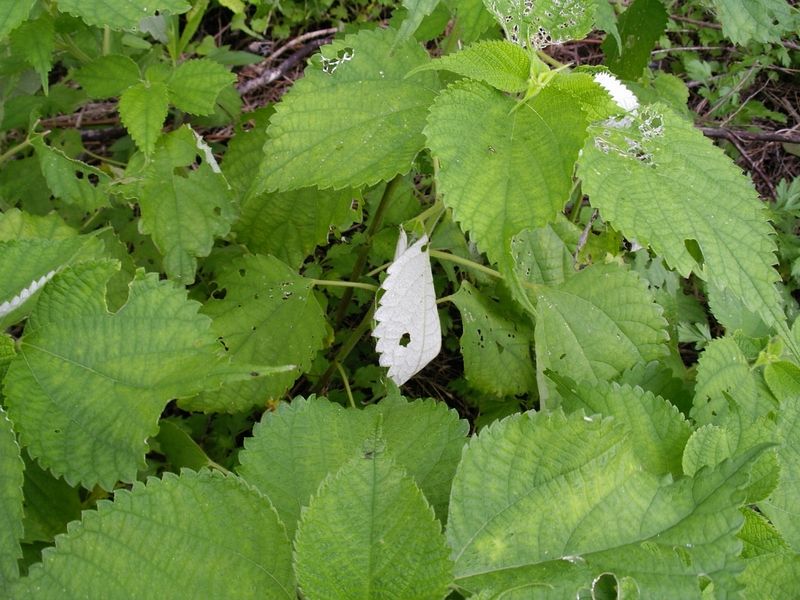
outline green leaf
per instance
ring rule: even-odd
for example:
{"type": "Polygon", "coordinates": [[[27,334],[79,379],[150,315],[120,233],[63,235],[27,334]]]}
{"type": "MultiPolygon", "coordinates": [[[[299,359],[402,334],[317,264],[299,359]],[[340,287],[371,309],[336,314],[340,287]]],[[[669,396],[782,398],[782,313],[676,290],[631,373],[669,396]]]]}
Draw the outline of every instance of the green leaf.
{"type": "Polygon", "coordinates": [[[521,106],[500,92],[477,82],[461,82],[451,86],[439,96],[431,109],[425,132],[433,155],[440,160],[439,185],[445,204],[453,210],[455,218],[492,260],[497,261],[503,256],[512,237],[527,227],[542,226],[554,220],[568,199],[572,185],[572,170],[584,137],[586,123],[583,111],[573,104],[565,105],[561,94],[548,87],[521,106]]]}
{"type": "Polygon", "coordinates": [[[0,39],[4,38],[12,31],[26,20],[32,8],[37,0],[0,0],[0,39]]]}
{"type": "Polygon", "coordinates": [[[316,247],[329,241],[330,228],[352,222],[351,207],[360,194],[349,189],[335,191],[305,188],[288,192],[266,193],[248,198],[242,204],[240,218],[234,227],[238,241],[244,244],[252,253],[271,254],[294,268],[299,268],[316,247]]]}
{"type": "Polygon", "coordinates": [[[236,81],[236,76],[223,66],[216,62],[209,59],[191,59],[180,64],[171,75],[167,83],[170,101],[179,109],[192,114],[201,115],[208,115],[214,112],[216,100],[221,90],[236,81]]]}
{"type": "Polygon", "coordinates": [[[293,365],[292,371],[240,382],[230,382],[218,390],[206,392],[199,397],[183,401],[182,406],[193,410],[237,412],[278,400],[299,376],[309,369],[318,351],[324,347],[327,334],[325,315],[312,290],[313,282],[298,275],[286,265],[273,257],[256,255],[238,258],[230,262],[216,275],[217,295],[224,296],[221,300],[213,298],[204,305],[203,312],[213,319],[212,332],[223,341],[233,364],[282,365],[293,365]]]}
{"type": "Polygon", "coordinates": [[[109,204],[109,194],[108,189],[111,179],[106,173],[81,161],[70,158],[62,150],[47,145],[42,138],[36,138],[33,143],[41,170],[54,197],[62,199],[66,203],[76,205],[85,211],[90,212],[109,204]]]}
{"type": "Polygon", "coordinates": [[[528,2],[520,2],[516,0],[483,0],[486,7],[493,15],[511,41],[524,47],[529,46],[537,50],[552,44],[559,44],[567,41],[583,39],[593,28],[596,6],[594,2],[583,0],[539,0],[528,2]]]}
{"type": "Polygon", "coordinates": [[[740,575],[739,580],[745,587],[745,597],[749,600],[773,600],[777,598],[790,598],[796,595],[800,585],[800,554],[787,552],[764,555],[748,560],[746,570],[740,575]]]}
{"type": "Polygon", "coordinates": [[[719,423],[727,416],[731,399],[737,403],[739,412],[751,421],[768,413],[777,407],[767,391],[758,386],[746,358],[732,337],[714,339],[706,348],[698,361],[695,393],[691,415],[698,424],[719,423]]]}
{"type": "Polygon", "coordinates": [[[537,292],[535,342],[538,370],[549,369],[571,378],[593,382],[612,379],[638,363],[661,359],[667,354],[667,324],[645,283],[633,272],[611,265],[593,265],[578,272],[561,286],[555,288],[541,287],[537,292]]]}
{"type": "Polygon", "coordinates": [[[736,44],[745,45],[752,41],[766,43],[780,43],[783,34],[792,28],[793,24],[792,9],[785,0],[751,0],[747,2],[742,2],[735,0],[710,0],[711,4],[716,11],[718,20],[722,25],[723,34],[736,44]]]}
{"type": "Polygon", "coordinates": [[[155,440],[161,453],[165,456],[173,469],[178,470],[184,468],[199,469],[211,466],[211,461],[200,446],[196,443],[186,431],[173,421],[161,420],[159,426],[159,432],[155,440]]]}
{"type": "Polygon", "coordinates": [[[50,543],[57,534],[65,532],[69,522],[80,519],[81,509],[80,489],[68,485],[64,480],[55,478],[26,455],[25,459],[24,506],[25,513],[24,524],[24,543],[45,542],[50,543]]]}
{"type": "Polygon", "coordinates": [[[427,112],[438,86],[435,74],[425,73],[406,79],[406,73],[428,60],[428,54],[412,39],[399,45],[390,53],[396,34],[392,29],[359,32],[326,46],[279,104],[269,126],[269,139],[265,146],[265,189],[270,190],[287,190],[313,186],[336,189],[374,184],[409,171],[416,155],[424,145],[422,130],[427,112]]]}
{"type": "Polygon", "coordinates": [[[371,439],[364,443],[362,453],[345,464],[335,476],[325,481],[304,512],[298,528],[295,544],[297,577],[300,588],[306,597],[349,600],[390,597],[403,598],[437,599],[445,597],[452,579],[452,569],[440,524],[414,481],[400,470],[385,452],[382,439],[371,439]]]}
{"type": "Polygon", "coordinates": [[[467,281],[462,281],[459,291],[451,297],[461,313],[462,331],[460,343],[464,364],[465,377],[471,386],[478,390],[499,396],[523,394],[536,388],[536,375],[531,351],[533,331],[519,316],[504,311],[501,304],[482,294],[467,281]]]}
{"type": "Polygon", "coordinates": [[[117,269],[112,262],[81,263],[56,275],[43,291],[19,343],[19,352],[4,381],[8,412],[18,428],[21,441],[35,459],[71,484],[79,482],[89,489],[96,484],[111,490],[116,481],[134,481],[137,469],[145,466],[146,438],[157,433],[159,416],[168,400],[190,396],[217,384],[230,373],[240,373],[221,362],[219,345],[210,331],[210,318],[197,314],[198,303],[186,301],[186,291],[167,281],[159,281],[157,274],[140,275],[132,282],[127,303],[114,314],[108,313],[104,296],[107,282],[117,269]]]}
{"type": "Polygon", "coordinates": [[[403,21],[399,29],[393,46],[395,47],[407,41],[412,37],[426,17],[433,13],[441,0],[402,0],[402,5],[407,11],[407,16],[403,21]]]}
{"type": "Polygon", "coordinates": [[[159,137],[168,112],[168,92],[165,84],[156,82],[141,82],[126,89],[120,97],[118,108],[121,120],[139,149],[146,155],[151,155],[155,149],[156,141],[159,137]]]}
{"type": "Polygon", "coordinates": [[[746,306],[759,314],[772,326],[784,321],[779,296],[774,284],[780,278],[773,268],[775,247],[766,208],[759,200],[752,185],[735,164],[689,123],[663,105],[653,105],[641,109],[639,118],[593,126],[579,163],[579,174],[583,181],[583,190],[590,195],[592,203],[611,224],[629,238],[650,246],[684,277],[693,273],[740,297],[746,306]]]}
{"type": "Polygon", "coordinates": [[[12,425],[0,406],[0,593],[4,595],[13,580],[19,576],[17,561],[22,555],[19,542],[23,534],[23,492],[24,466],[12,425]]]}
{"type": "Polygon", "coordinates": [[[226,235],[235,217],[232,194],[223,176],[215,172],[205,159],[202,164],[191,169],[199,152],[196,139],[189,128],[184,127],[165,136],[158,144],[151,160],[142,172],[138,190],[138,198],[141,210],[139,232],[151,235],[156,246],[164,258],[163,265],[168,276],[185,284],[194,283],[198,257],[208,256],[216,238],[226,235]]]}
{"type": "Polygon", "coordinates": [[[139,83],[141,78],[139,67],[132,59],[125,55],[109,54],[97,58],[78,69],[74,75],[75,79],[84,89],[90,97],[101,99],[119,95],[129,88],[139,83]]]}
{"type": "Polygon", "coordinates": [[[488,12],[482,0],[445,0],[447,6],[454,18],[453,36],[458,38],[465,44],[470,44],[476,41],[489,29],[496,26],[493,15],[488,12]]]}
{"type": "Polygon", "coordinates": [[[764,555],[789,551],[788,546],[774,527],[760,512],[750,508],[742,509],[746,521],[737,536],[743,541],[742,558],[751,558],[764,555]]]}
{"type": "Polygon", "coordinates": [[[617,579],[632,578],[642,598],[701,598],[700,577],[710,580],[719,594],[735,590],[734,575],[740,569],[736,557],[741,546],[735,535],[744,521],[738,508],[744,500],[741,489],[747,481],[747,467],[763,448],[754,450],[739,461],[728,461],[716,469],[704,469],[693,478],[665,479],[643,470],[626,430],[618,420],[587,419],[579,412],[567,417],[558,412],[515,415],[484,429],[468,445],[454,480],[447,536],[455,563],[456,584],[471,592],[488,589],[507,598],[573,598],[581,590],[589,591],[598,576],[611,572],[617,579]]]}
{"type": "Polygon", "coordinates": [[[0,322],[6,326],[17,322],[26,316],[32,307],[34,294],[46,284],[55,272],[76,260],[99,256],[101,244],[95,239],[88,237],[73,237],[59,240],[37,239],[25,239],[0,242],[0,322]]]}
{"type": "Polygon", "coordinates": [[[606,59],[605,64],[614,73],[622,79],[635,80],[641,77],[644,70],[651,60],[651,53],[667,24],[668,14],[661,0],[635,0],[618,18],[619,39],[623,42],[620,48],[613,37],[607,37],[602,46],[606,59]]]}
{"type": "Polygon", "coordinates": [[[295,598],[295,586],[291,563],[291,547],[283,527],[267,499],[235,477],[224,477],[218,473],[183,471],[180,476],[168,473],[161,479],[150,478],[146,485],[135,483],[131,491],[120,490],[115,493],[113,502],[101,501],[97,510],[84,512],[82,522],[71,524],[68,534],[57,537],[55,548],[44,551],[42,564],[32,567],[28,577],[21,579],[14,589],[13,598],[105,597],[111,589],[116,597],[139,598],[235,597],[240,598],[295,598]]]}
{"type": "Polygon", "coordinates": [[[239,474],[266,494],[273,503],[292,536],[302,510],[327,475],[336,473],[357,452],[381,421],[388,454],[411,475],[442,519],[446,515],[452,477],[459,460],[469,425],[444,405],[430,400],[422,401],[386,400],[363,411],[347,410],[326,400],[312,397],[308,399],[296,398],[289,404],[282,403],[275,412],[267,412],[253,430],[253,437],[245,440],[245,448],[240,454],[239,474]]]}
{"type": "Polygon", "coordinates": [[[660,475],[670,473],[676,478],[683,474],[682,463],[684,448],[692,433],[691,426],[677,408],[668,401],[640,388],[606,382],[573,384],[565,378],[553,375],[563,400],[561,405],[567,413],[582,409],[588,416],[597,414],[607,417],[615,417],[628,428],[634,453],[645,468],[654,474],[660,475]]]}
{"type": "Polygon", "coordinates": [[[77,231],[65,223],[58,213],[52,212],[46,215],[35,215],[22,211],[17,208],[11,208],[0,215],[0,242],[24,239],[37,239],[60,240],[77,236],[77,231]]]}
{"type": "Polygon", "coordinates": [[[508,92],[522,92],[527,90],[531,67],[529,55],[520,47],[507,41],[491,40],[478,42],[456,53],[443,56],[414,69],[412,73],[430,70],[447,70],[472,79],[480,81],[500,90],[508,92]]]}
{"type": "Polygon", "coordinates": [[[23,57],[34,69],[39,75],[45,95],[49,93],[49,81],[48,76],[53,64],[53,54],[55,50],[55,33],[53,20],[46,14],[34,20],[25,21],[11,33],[10,39],[13,52],[23,57]]]}
{"type": "Polygon", "coordinates": [[[759,503],[759,509],[770,519],[782,536],[795,552],[800,551],[800,505],[797,500],[800,496],[800,440],[800,406],[797,395],[781,399],[781,410],[778,415],[777,436],[779,444],[777,451],[778,462],[780,466],[780,482],[767,501],[759,503]]]}
{"type": "Polygon", "coordinates": [[[88,24],[103,28],[132,30],[137,28],[143,18],[151,17],[157,14],[169,14],[176,15],[186,12],[191,8],[191,4],[185,0],[59,0],[58,9],[81,18],[88,24]]]}

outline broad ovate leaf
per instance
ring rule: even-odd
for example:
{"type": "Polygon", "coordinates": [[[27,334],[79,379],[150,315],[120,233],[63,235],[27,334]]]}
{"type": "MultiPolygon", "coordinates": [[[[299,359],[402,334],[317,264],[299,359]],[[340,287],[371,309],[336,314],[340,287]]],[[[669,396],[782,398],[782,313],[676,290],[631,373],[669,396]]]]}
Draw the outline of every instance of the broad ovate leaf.
{"type": "Polygon", "coordinates": [[[452,85],[439,96],[431,109],[425,132],[432,155],[440,160],[439,185],[445,204],[453,210],[454,217],[493,262],[498,262],[504,255],[512,237],[526,228],[541,226],[553,221],[569,198],[574,164],[584,140],[586,123],[585,114],[577,103],[565,103],[563,95],[549,86],[522,105],[499,91],[473,80],[452,85]]]}
{"type": "Polygon", "coordinates": [[[761,315],[768,324],[775,325],[785,321],[775,283],[780,277],[773,267],[775,246],[766,208],[759,200],[751,182],[726,155],[690,124],[663,104],[644,106],[636,117],[606,121],[590,128],[591,135],[578,162],[584,190],[605,219],[629,238],[650,246],[684,277],[693,273],[738,296],[747,307],[761,315]]]}
{"type": "Polygon", "coordinates": [[[780,42],[784,34],[797,24],[797,13],[793,14],[792,6],[785,0],[750,0],[743,2],[736,0],[709,0],[708,2],[716,12],[717,18],[722,26],[723,34],[736,44],[745,45],[752,41],[764,43],[773,43],[780,42]]]}
{"type": "Polygon", "coordinates": [[[524,47],[529,47],[538,50],[550,45],[584,38],[593,28],[596,4],[589,0],[483,0],[486,7],[494,16],[505,32],[509,40],[524,47]]]}
{"type": "Polygon", "coordinates": [[[550,369],[565,376],[593,382],[612,379],[639,363],[645,363],[662,358],[667,354],[667,323],[646,284],[635,273],[614,265],[593,265],[578,272],[558,287],[539,287],[537,291],[535,339],[537,366],[540,370],[550,369]]]}
{"type": "Polygon", "coordinates": [[[211,319],[198,313],[199,303],[187,301],[185,290],[167,281],[159,281],[156,274],[138,276],[131,284],[127,301],[115,314],[108,311],[105,296],[107,282],[119,268],[112,262],[83,262],[58,273],[44,289],[27,324],[15,358],[4,380],[4,392],[9,413],[20,435],[20,441],[39,463],[72,484],[79,483],[90,489],[97,484],[110,490],[118,480],[134,481],[137,469],[143,467],[148,437],[157,433],[159,415],[170,399],[191,396],[208,387],[218,386],[228,375],[249,376],[250,369],[241,374],[228,367],[220,356],[221,347],[210,330],[211,319]]]}
{"type": "Polygon", "coordinates": [[[465,377],[471,386],[478,390],[499,396],[523,394],[536,388],[536,375],[532,353],[533,331],[529,323],[519,315],[504,310],[502,304],[484,295],[467,281],[463,281],[457,293],[451,297],[461,314],[462,332],[460,343],[464,364],[465,377]]]}
{"type": "Polygon", "coordinates": [[[445,596],[452,579],[452,569],[441,526],[417,485],[395,465],[379,438],[370,438],[362,445],[361,452],[342,467],[336,475],[326,480],[303,513],[295,540],[295,566],[300,589],[309,598],[356,600],[388,597],[437,599],[445,596]]]}
{"type": "Polygon", "coordinates": [[[121,120],[139,149],[146,155],[151,155],[154,151],[156,142],[160,135],[165,120],[167,116],[169,104],[167,87],[164,83],[144,81],[128,88],[121,94],[118,107],[121,120]]]}
{"type": "Polygon", "coordinates": [[[292,599],[296,598],[290,542],[269,500],[238,478],[207,471],[196,472],[185,470],[178,476],[167,472],[162,479],[149,478],[146,484],[136,482],[131,491],[120,489],[114,495],[114,501],[100,501],[97,510],[84,511],[82,521],[70,523],[68,533],[57,537],[55,547],[45,550],[41,564],[34,565],[12,590],[11,599],[95,598],[113,596],[123,598],[259,598],[292,599]]]}
{"type": "Polygon", "coordinates": [[[428,400],[407,401],[400,398],[389,398],[364,410],[346,409],[323,398],[312,397],[308,399],[296,398],[289,404],[283,403],[273,412],[266,412],[260,423],[254,428],[253,437],[245,440],[245,448],[240,454],[239,474],[270,497],[291,536],[294,532],[303,507],[307,506],[312,495],[327,476],[335,473],[357,453],[367,439],[380,424],[386,444],[386,452],[413,478],[441,519],[446,517],[451,482],[468,432],[468,424],[444,404],[428,400]]]}
{"type": "Polygon", "coordinates": [[[0,0],[0,39],[4,38],[13,30],[26,20],[32,7],[36,4],[36,0],[0,0]]]}
{"type": "Polygon", "coordinates": [[[139,83],[141,76],[139,66],[129,56],[118,54],[109,54],[101,56],[86,64],[76,71],[74,77],[90,97],[101,99],[119,95],[128,88],[139,83]]]}
{"type": "Polygon", "coordinates": [[[142,215],[139,224],[139,231],[150,235],[164,258],[164,269],[169,277],[187,285],[194,282],[198,257],[208,256],[216,238],[227,234],[235,217],[232,193],[223,175],[214,171],[214,165],[204,158],[191,129],[184,127],[165,136],[158,144],[152,159],[141,172],[137,193],[142,215]],[[198,153],[205,159],[200,166],[194,164],[198,153]]]}
{"type": "Polygon", "coordinates": [[[177,15],[186,12],[191,8],[191,4],[186,0],[59,0],[58,7],[61,11],[70,13],[83,19],[87,24],[99,27],[108,27],[115,29],[131,30],[136,29],[143,18],[161,14],[177,15]]]}
{"type": "Polygon", "coordinates": [[[291,370],[247,381],[228,382],[220,389],[207,392],[198,397],[184,401],[181,405],[192,410],[237,412],[278,400],[299,376],[309,369],[318,351],[324,347],[327,334],[325,315],[312,290],[312,282],[300,276],[285,264],[273,257],[254,255],[231,260],[216,276],[217,294],[221,299],[212,298],[205,305],[202,311],[213,319],[212,331],[224,343],[233,364],[240,364],[244,368],[249,364],[290,366],[291,370]]]}
{"type": "Polygon", "coordinates": [[[236,76],[223,66],[209,59],[190,59],[179,65],[171,75],[167,83],[171,103],[181,110],[192,114],[207,115],[213,113],[217,97],[222,90],[236,80],[236,76]]]}
{"type": "Polygon", "coordinates": [[[741,512],[749,465],[763,448],[713,469],[705,469],[692,478],[659,477],[642,468],[626,427],[616,419],[588,418],[579,411],[566,417],[561,413],[527,413],[509,417],[486,428],[468,445],[454,479],[447,533],[455,566],[456,584],[471,592],[489,590],[505,598],[574,598],[580,593],[589,593],[598,577],[606,573],[638,591],[639,597],[656,599],[701,598],[701,581],[710,581],[719,594],[732,593],[736,588],[734,577],[741,567],[737,557],[741,546],[735,535],[744,522],[741,512]]]}
{"type": "Polygon", "coordinates": [[[459,52],[442,56],[428,63],[416,68],[414,72],[426,70],[447,70],[469,78],[483,82],[502,91],[511,92],[522,92],[527,90],[531,64],[529,55],[519,46],[500,40],[487,40],[473,44],[459,52]]]}
{"type": "Polygon", "coordinates": [[[24,466],[13,428],[4,411],[0,406],[0,594],[5,596],[11,583],[19,575],[17,561],[22,555],[19,542],[23,535],[23,477],[24,466]]]}
{"type": "Polygon", "coordinates": [[[391,179],[410,170],[415,157],[425,144],[422,132],[427,112],[439,86],[435,73],[422,73],[406,78],[407,73],[428,60],[428,54],[411,38],[391,50],[397,33],[391,29],[380,30],[364,30],[324,47],[278,106],[269,126],[269,138],[265,146],[264,187],[268,190],[286,190],[314,186],[321,188],[355,188],[391,179]]]}
{"type": "Polygon", "coordinates": [[[429,254],[427,250],[428,239],[425,235],[409,247],[405,231],[401,229],[394,260],[387,271],[388,275],[381,286],[383,293],[374,317],[377,324],[372,332],[376,340],[376,349],[380,356],[380,366],[389,367],[388,375],[399,387],[434,359],[441,349],[441,328],[438,315],[429,254]]]}
{"type": "Polygon", "coordinates": [[[111,180],[109,175],[97,168],[75,159],[68,157],[62,150],[48,145],[40,137],[32,141],[42,172],[54,197],[61,199],[68,204],[75,204],[83,210],[89,212],[93,211],[103,206],[109,205],[109,194],[108,187],[111,180]]]}

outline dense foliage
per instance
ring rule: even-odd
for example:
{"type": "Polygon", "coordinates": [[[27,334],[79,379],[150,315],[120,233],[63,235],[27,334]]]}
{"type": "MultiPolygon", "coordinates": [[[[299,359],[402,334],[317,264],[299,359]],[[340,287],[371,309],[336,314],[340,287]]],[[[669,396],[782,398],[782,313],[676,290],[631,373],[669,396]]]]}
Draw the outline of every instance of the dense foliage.
{"type": "Polygon", "coordinates": [[[764,203],[750,178],[693,123],[685,74],[707,104],[706,126],[789,120],[787,114],[739,93],[753,74],[800,65],[800,13],[783,0],[610,3],[606,0],[404,0],[387,24],[379,24],[383,3],[332,4],[244,0],[0,0],[0,144],[0,379],[0,595],[16,598],[114,597],[419,598],[779,598],[800,590],[800,354],[797,180],[773,184],[775,203],[764,203]],[[208,22],[224,17],[245,40],[259,31],[287,32],[303,20],[355,20],[311,58],[301,77],[276,104],[245,111],[232,68],[262,61],[207,34],[208,22]],[[588,38],[602,42],[603,64],[570,64],[558,60],[560,45],[588,38]],[[687,34],[679,23],[701,24],[702,43],[678,61],[655,63],[687,34]],[[712,43],[741,49],[745,60],[730,66],[705,53],[712,43]],[[83,115],[110,101],[119,116],[85,125],[83,115]]]}

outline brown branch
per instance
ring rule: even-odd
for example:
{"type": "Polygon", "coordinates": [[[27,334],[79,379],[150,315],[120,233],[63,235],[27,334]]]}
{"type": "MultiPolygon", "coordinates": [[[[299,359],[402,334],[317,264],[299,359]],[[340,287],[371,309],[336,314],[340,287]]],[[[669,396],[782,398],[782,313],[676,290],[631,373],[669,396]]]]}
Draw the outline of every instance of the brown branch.
{"type": "Polygon", "coordinates": [[[255,78],[245,81],[237,86],[239,93],[243,96],[255,91],[266,86],[287,74],[289,70],[299,63],[303,59],[312,53],[322,45],[326,43],[326,40],[315,40],[307,44],[291,55],[277,67],[267,69],[255,78]]]}
{"type": "Polygon", "coordinates": [[[796,133],[783,133],[775,131],[752,132],[748,131],[708,127],[699,127],[704,135],[711,138],[720,138],[729,139],[733,136],[741,140],[800,144],[800,132],[796,133]]]}

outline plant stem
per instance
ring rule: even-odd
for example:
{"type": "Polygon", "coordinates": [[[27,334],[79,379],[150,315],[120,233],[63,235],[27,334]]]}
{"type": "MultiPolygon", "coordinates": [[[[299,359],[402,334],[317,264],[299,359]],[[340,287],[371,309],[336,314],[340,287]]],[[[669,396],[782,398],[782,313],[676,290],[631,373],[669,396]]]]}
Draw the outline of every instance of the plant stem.
{"type": "MultiPolygon", "coordinates": [[[[380,227],[382,221],[389,204],[389,200],[402,180],[402,176],[398,175],[387,184],[375,213],[366,231],[366,239],[364,244],[360,249],[353,269],[349,278],[351,282],[357,281],[362,275],[366,266],[369,252],[371,248],[374,236],[380,227]]],[[[338,329],[344,319],[353,296],[353,291],[350,289],[344,293],[338,308],[334,319],[335,329],[338,329]]]]}
{"type": "Polygon", "coordinates": [[[0,155],[0,166],[16,154],[23,150],[31,145],[31,140],[29,137],[24,140],[18,144],[9,149],[5,152],[0,155]]]}
{"type": "Polygon", "coordinates": [[[352,331],[350,335],[340,347],[331,363],[312,389],[312,393],[318,393],[326,388],[333,373],[337,369],[336,365],[344,361],[363,336],[369,329],[372,323],[375,307],[373,303],[356,328],[352,331]]]}
{"type": "Polygon", "coordinates": [[[105,56],[111,54],[111,29],[107,24],[103,29],[102,55],[105,56]]]}
{"type": "Polygon", "coordinates": [[[354,400],[347,376],[342,365],[338,362],[334,362],[338,370],[343,382],[348,399],[349,404],[351,408],[356,408],[354,400]]]}
{"type": "Polygon", "coordinates": [[[380,288],[377,285],[365,283],[336,280],[330,280],[310,279],[311,283],[316,286],[319,285],[324,286],[339,287],[363,289],[375,292],[380,288]]]}
{"type": "Polygon", "coordinates": [[[453,254],[431,249],[429,253],[431,257],[455,263],[483,273],[495,278],[503,279],[503,275],[499,272],[486,266],[453,254]]]}

